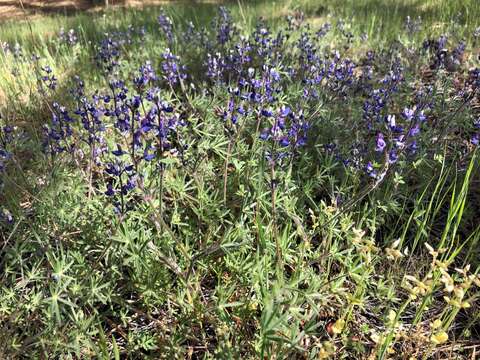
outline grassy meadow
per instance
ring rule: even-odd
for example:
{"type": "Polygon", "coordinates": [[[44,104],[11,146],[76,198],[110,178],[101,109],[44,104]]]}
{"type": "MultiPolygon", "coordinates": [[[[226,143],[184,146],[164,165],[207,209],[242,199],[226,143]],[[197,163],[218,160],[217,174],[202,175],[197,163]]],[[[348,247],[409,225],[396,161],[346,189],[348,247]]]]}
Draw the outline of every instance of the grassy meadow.
{"type": "Polygon", "coordinates": [[[162,7],[112,8],[105,11],[67,15],[52,14],[0,22],[0,359],[476,359],[480,353],[480,18],[480,3],[475,0],[302,0],[240,1],[224,2],[173,2],[162,7]]]}

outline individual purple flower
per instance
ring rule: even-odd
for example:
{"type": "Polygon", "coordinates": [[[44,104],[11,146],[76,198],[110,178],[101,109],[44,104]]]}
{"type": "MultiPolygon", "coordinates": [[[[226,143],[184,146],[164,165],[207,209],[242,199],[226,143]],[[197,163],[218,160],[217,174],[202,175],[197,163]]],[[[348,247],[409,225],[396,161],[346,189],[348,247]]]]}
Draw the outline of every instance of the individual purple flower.
{"type": "Polygon", "coordinates": [[[265,141],[266,140],[270,137],[269,130],[270,129],[265,129],[260,133],[259,137],[260,139],[265,141]]]}
{"type": "Polygon", "coordinates": [[[135,180],[135,178],[133,177],[128,177],[126,183],[127,184],[122,185],[121,188],[121,193],[124,195],[126,195],[136,187],[135,180]]]}
{"type": "Polygon", "coordinates": [[[425,115],[423,110],[422,110],[418,112],[416,116],[417,116],[417,120],[421,122],[424,122],[426,119],[427,118],[426,115],[425,115]]]}
{"type": "Polygon", "coordinates": [[[270,75],[273,81],[277,82],[280,81],[280,75],[276,69],[272,68],[268,71],[270,71],[270,75]]]}
{"type": "Polygon", "coordinates": [[[266,117],[272,117],[273,115],[273,111],[270,109],[262,109],[261,111],[261,115],[265,116],[266,117]]]}
{"type": "Polygon", "coordinates": [[[121,146],[118,143],[117,145],[117,149],[110,152],[114,155],[118,157],[123,155],[127,153],[126,152],[122,150],[121,146]]]}
{"type": "Polygon", "coordinates": [[[377,173],[371,161],[369,161],[366,166],[365,169],[366,172],[370,177],[375,178],[377,177],[377,173]]]}
{"type": "Polygon", "coordinates": [[[475,133],[477,134],[474,134],[470,141],[473,145],[478,146],[480,143],[480,133],[475,133]]]}
{"type": "Polygon", "coordinates": [[[415,109],[405,107],[403,111],[402,112],[402,116],[408,121],[409,121],[413,120],[415,113],[415,109]]]}
{"type": "Polygon", "coordinates": [[[391,150],[389,153],[388,158],[388,162],[391,164],[396,163],[398,160],[398,155],[396,151],[395,150],[391,150]]]}
{"type": "Polygon", "coordinates": [[[105,191],[105,195],[109,197],[111,197],[115,196],[116,192],[113,187],[113,182],[111,181],[110,180],[107,184],[107,190],[105,191]]]}
{"type": "Polygon", "coordinates": [[[476,129],[480,129],[480,117],[479,117],[473,121],[473,125],[476,129]]]}
{"type": "Polygon", "coordinates": [[[416,153],[418,149],[418,145],[416,140],[415,139],[409,142],[407,149],[411,154],[415,154],[416,153]]]}
{"type": "Polygon", "coordinates": [[[419,134],[420,132],[420,128],[419,124],[416,124],[409,130],[408,135],[411,137],[413,137],[419,134]]]}
{"type": "Polygon", "coordinates": [[[14,219],[12,215],[9,210],[8,210],[4,208],[2,209],[0,209],[0,222],[3,222],[9,225],[13,224],[14,220],[14,219]]]}
{"type": "Polygon", "coordinates": [[[400,150],[404,148],[405,146],[405,136],[402,134],[393,138],[393,143],[395,147],[396,148],[400,150]]]}
{"type": "Polygon", "coordinates": [[[148,162],[152,161],[155,157],[155,150],[156,150],[154,146],[147,146],[144,151],[143,158],[144,160],[148,162]]]}
{"type": "Polygon", "coordinates": [[[375,151],[379,152],[383,152],[386,146],[386,143],[384,139],[384,135],[383,134],[379,132],[376,137],[376,144],[375,151]]]}

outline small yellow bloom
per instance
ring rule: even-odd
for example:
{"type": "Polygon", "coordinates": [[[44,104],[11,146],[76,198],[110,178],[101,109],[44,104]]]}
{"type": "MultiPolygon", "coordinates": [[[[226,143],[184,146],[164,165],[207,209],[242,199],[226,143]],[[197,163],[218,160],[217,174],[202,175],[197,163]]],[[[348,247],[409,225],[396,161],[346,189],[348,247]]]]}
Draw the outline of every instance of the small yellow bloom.
{"type": "Polygon", "coordinates": [[[433,344],[435,345],[439,345],[445,343],[447,340],[448,342],[448,334],[444,331],[440,331],[432,335],[430,339],[433,344]]]}
{"type": "Polygon", "coordinates": [[[339,334],[343,331],[345,324],[345,320],[343,319],[339,319],[333,324],[332,328],[332,332],[335,334],[339,334]]]}
{"type": "Polygon", "coordinates": [[[455,287],[453,290],[458,300],[464,299],[463,298],[465,294],[464,290],[460,287],[455,287]]]}
{"type": "Polygon", "coordinates": [[[322,360],[327,359],[329,359],[331,354],[326,351],[325,349],[321,348],[318,354],[318,359],[322,360]]]}
{"type": "Polygon", "coordinates": [[[425,294],[426,292],[430,290],[430,287],[426,284],[423,282],[419,281],[417,286],[420,288],[420,292],[421,294],[425,294]]]}
{"type": "Polygon", "coordinates": [[[390,310],[388,316],[388,320],[390,324],[394,324],[397,314],[396,313],[394,310],[390,310]]]}
{"type": "Polygon", "coordinates": [[[327,213],[328,214],[330,215],[335,213],[336,211],[336,207],[332,206],[327,206],[325,209],[327,213]]]}
{"type": "Polygon", "coordinates": [[[462,302],[461,305],[462,308],[469,308],[472,306],[467,302],[462,302]]]}
{"type": "Polygon", "coordinates": [[[444,299],[448,304],[458,308],[461,308],[461,304],[458,300],[449,298],[450,297],[445,296],[443,297],[444,299]]]}
{"type": "Polygon", "coordinates": [[[370,336],[370,337],[374,343],[379,344],[383,342],[383,337],[382,335],[375,332],[371,332],[373,333],[370,336]]]}
{"type": "Polygon", "coordinates": [[[391,260],[395,260],[399,258],[403,257],[403,254],[398,250],[394,248],[386,248],[385,251],[387,255],[387,259],[391,260]]]}
{"type": "Polygon", "coordinates": [[[363,238],[366,232],[360,229],[354,228],[352,230],[354,237],[352,240],[353,244],[359,244],[361,243],[363,238]]]}
{"type": "Polygon", "coordinates": [[[454,282],[453,280],[448,273],[442,270],[441,282],[443,283],[447,292],[452,292],[454,289],[454,282]]]}
{"type": "Polygon", "coordinates": [[[432,324],[431,322],[431,328],[433,329],[437,329],[441,327],[442,325],[442,323],[440,319],[436,319],[432,324]]]}
{"type": "Polygon", "coordinates": [[[318,359],[322,359],[320,360],[326,359],[330,359],[333,354],[334,356],[335,351],[335,347],[331,342],[325,341],[321,344],[321,346],[320,350],[318,354],[318,359]]]}
{"type": "Polygon", "coordinates": [[[436,260],[435,263],[440,269],[442,271],[444,271],[448,270],[448,264],[446,262],[442,262],[438,260],[436,260]]]}

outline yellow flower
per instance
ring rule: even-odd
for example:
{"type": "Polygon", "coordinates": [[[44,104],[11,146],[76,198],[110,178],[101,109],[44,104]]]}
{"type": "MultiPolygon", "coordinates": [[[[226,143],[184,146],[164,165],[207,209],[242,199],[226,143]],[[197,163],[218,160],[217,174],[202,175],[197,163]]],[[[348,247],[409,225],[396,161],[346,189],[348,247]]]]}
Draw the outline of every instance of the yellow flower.
{"type": "Polygon", "coordinates": [[[355,244],[359,244],[361,243],[363,238],[366,232],[360,229],[354,228],[352,230],[354,237],[352,240],[352,243],[355,244]]]}
{"type": "Polygon", "coordinates": [[[318,359],[329,359],[335,352],[335,347],[331,342],[325,341],[321,344],[321,346],[320,350],[318,354],[318,359]]]}
{"type": "Polygon", "coordinates": [[[333,324],[332,328],[332,332],[335,334],[339,334],[343,331],[345,324],[345,320],[343,319],[339,319],[333,324]]]}
{"type": "Polygon", "coordinates": [[[330,353],[328,353],[325,349],[321,348],[318,354],[318,359],[322,360],[327,359],[330,357],[330,353]]]}
{"type": "Polygon", "coordinates": [[[471,305],[467,302],[462,302],[461,305],[462,308],[470,308],[471,305]]]}
{"type": "Polygon", "coordinates": [[[442,323],[440,319],[436,319],[432,324],[431,322],[431,328],[433,329],[437,329],[441,327],[442,325],[442,323]]]}
{"type": "Polygon", "coordinates": [[[389,323],[393,325],[395,321],[397,315],[395,311],[394,310],[390,310],[388,315],[388,319],[389,323]]]}
{"type": "Polygon", "coordinates": [[[413,300],[415,300],[420,292],[421,289],[417,286],[416,286],[411,289],[410,290],[410,298],[413,300]]]}
{"type": "Polygon", "coordinates": [[[426,284],[423,282],[419,281],[417,285],[420,289],[421,290],[420,292],[421,294],[425,294],[426,292],[430,290],[430,287],[426,284]]]}
{"type": "Polygon", "coordinates": [[[325,209],[327,213],[328,214],[330,215],[335,213],[336,211],[336,207],[332,206],[327,206],[325,209]]]}
{"type": "Polygon", "coordinates": [[[454,289],[454,284],[453,280],[448,273],[442,270],[442,273],[441,280],[445,287],[445,290],[448,292],[452,292],[454,289]]]}
{"type": "Polygon", "coordinates": [[[433,344],[435,345],[439,345],[445,343],[447,340],[448,342],[448,334],[444,331],[440,331],[432,335],[430,339],[433,344]]]}
{"type": "Polygon", "coordinates": [[[458,299],[459,300],[463,299],[463,298],[465,294],[464,290],[460,287],[455,287],[453,290],[455,294],[458,299]]]}
{"type": "Polygon", "coordinates": [[[448,304],[453,306],[459,308],[461,307],[461,303],[458,300],[454,299],[450,299],[449,297],[445,296],[443,297],[444,299],[448,304]]]}
{"type": "Polygon", "coordinates": [[[383,342],[383,337],[382,335],[375,332],[372,332],[370,336],[370,337],[374,343],[379,344],[383,342]]]}
{"type": "Polygon", "coordinates": [[[455,268],[455,271],[462,275],[466,277],[468,272],[469,272],[471,266],[469,265],[471,264],[467,264],[464,268],[460,269],[461,268],[455,268]]]}
{"type": "Polygon", "coordinates": [[[389,260],[395,260],[402,257],[403,256],[401,252],[399,250],[392,248],[386,248],[385,251],[389,260]]]}

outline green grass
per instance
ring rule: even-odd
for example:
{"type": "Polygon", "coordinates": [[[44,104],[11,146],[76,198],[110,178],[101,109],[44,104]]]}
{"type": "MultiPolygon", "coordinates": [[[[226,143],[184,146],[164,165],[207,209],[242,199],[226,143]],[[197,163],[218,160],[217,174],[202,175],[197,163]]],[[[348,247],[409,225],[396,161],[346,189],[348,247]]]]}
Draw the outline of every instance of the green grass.
{"type": "Polygon", "coordinates": [[[470,40],[473,32],[480,24],[479,16],[480,12],[480,4],[474,0],[451,1],[421,0],[347,0],[341,1],[329,0],[321,1],[299,0],[296,2],[292,0],[291,4],[313,15],[321,17],[332,13],[353,23],[353,27],[368,34],[375,40],[389,41],[396,38],[401,34],[405,20],[409,16],[413,19],[420,17],[425,25],[426,33],[439,34],[446,31],[451,27],[455,27],[457,35],[470,40]]]}
{"type": "MultiPolygon", "coordinates": [[[[14,159],[1,179],[0,205],[13,213],[15,222],[0,229],[0,358],[118,359],[123,358],[319,359],[473,358],[479,337],[479,257],[478,194],[479,171],[478,150],[465,151],[454,143],[456,132],[412,164],[403,161],[381,182],[368,181],[323,149],[331,139],[351,139],[357,132],[341,125],[361,119],[362,102],[354,97],[339,99],[327,93],[312,103],[302,103],[303,84],[291,83],[281,102],[305,106],[306,116],[316,120],[316,138],[300,156],[275,173],[265,159],[266,146],[259,142],[253,114],[237,133],[223,125],[215,111],[229,100],[225,87],[206,85],[200,72],[193,72],[195,86],[208,88],[211,93],[162,88],[162,96],[188,118],[189,126],[179,133],[192,150],[185,155],[161,154],[165,170],[160,172],[146,165],[143,169],[147,191],[134,193],[129,201],[138,205],[126,215],[117,216],[104,195],[104,175],[87,161],[89,157],[48,156],[41,153],[42,125],[49,122],[52,101],[71,106],[74,102],[68,93],[75,75],[81,76],[89,92],[108,88],[104,77],[94,63],[95,45],[108,32],[127,29],[130,24],[147,28],[144,42],[123,45],[127,58],[120,70],[127,79],[149,58],[158,69],[165,42],[158,34],[158,7],[69,16],[53,15],[25,22],[7,22],[0,25],[0,41],[21,44],[25,55],[38,54],[42,59],[37,63],[0,54],[0,111],[2,118],[25,132],[13,144],[14,159]],[[58,78],[58,90],[39,93],[38,72],[47,63],[58,78]],[[76,28],[80,43],[70,47],[57,43],[59,28],[76,28]],[[272,192],[271,177],[278,179],[278,186],[272,192]]],[[[314,30],[329,20],[335,28],[321,43],[323,52],[335,48],[358,61],[369,47],[387,55],[394,40],[406,46],[399,53],[408,71],[407,81],[412,84],[425,63],[410,61],[405,51],[427,37],[453,32],[452,38],[473,41],[473,31],[479,26],[480,12],[478,1],[351,0],[339,1],[289,0],[274,2],[232,2],[228,5],[242,34],[251,33],[260,14],[274,30],[283,26],[283,17],[301,9],[314,30]],[[405,16],[422,17],[424,29],[410,38],[402,30],[405,16]],[[347,20],[346,28],[356,36],[349,44],[334,26],[339,18],[347,20]],[[366,32],[368,40],[358,38],[366,32]]],[[[470,112],[446,94],[454,89],[447,74],[437,82],[445,93],[435,94],[436,114],[448,120],[450,128],[467,132],[470,112]]],[[[165,8],[179,32],[190,20],[198,27],[209,26],[216,12],[216,4],[174,4],[165,8]]],[[[174,48],[191,69],[199,69],[202,50],[177,41],[174,48]]],[[[107,131],[110,148],[117,141],[110,123],[107,131]]],[[[408,106],[408,94],[401,93],[397,105],[408,106]]],[[[478,66],[478,59],[471,55],[464,66],[478,66]]],[[[287,63],[295,53],[286,52],[287,63]]],[[[468,47],[472,54],[479,48],[468,47]]]]}

